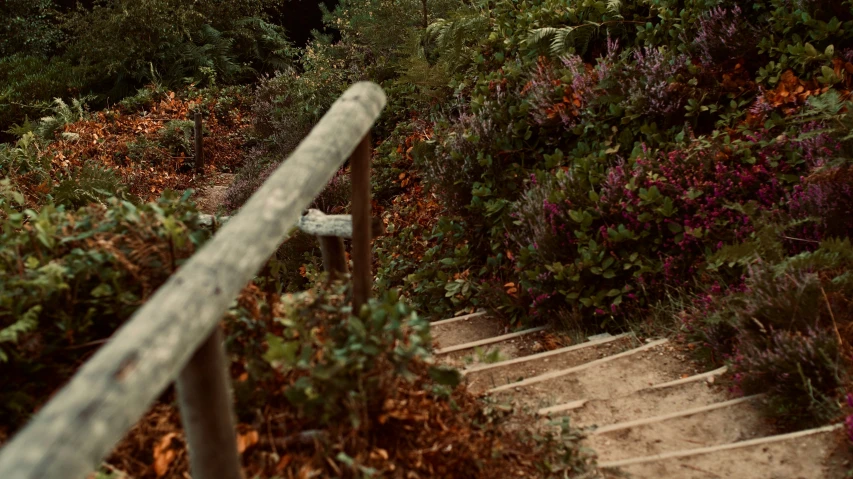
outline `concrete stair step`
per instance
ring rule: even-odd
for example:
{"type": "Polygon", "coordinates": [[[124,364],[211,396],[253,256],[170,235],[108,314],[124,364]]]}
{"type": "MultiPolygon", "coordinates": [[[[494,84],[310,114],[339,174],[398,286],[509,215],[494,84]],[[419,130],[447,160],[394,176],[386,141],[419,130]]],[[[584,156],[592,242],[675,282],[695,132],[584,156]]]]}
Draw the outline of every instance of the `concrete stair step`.
{"type": "Polygon", "coordinates": [[[600,461],[613,461],[660,454],[674,451],[696,449],[758,438],[773,434],[757,407],[763,397],[759,396],[750,396],[674,412],[659,416],[643,418],[602,427],[592,431],[587,439],[587,445],[596,451],[600,461]]]}
{"type": "Polygon", "coordinates": [[[684,362],[673,358],[670,353],[672,348],[665,338],[618,354],[602,358],[574,367],[550,372],[513,383],[490,389],[488,393],[510,400],[515,406],[534,411],[551,406],[587,398],[607,398],[621,396],[661,383],[678,379],[685,368],[684,362]]]}
{"type": "Polygon", "coordinates": [[[496,319],[489,316],[484,311],[434,322],[430,324],[431,336],[438,349],[446,348],[500,335],[506,333],[504,325],[496,319]]]}
{"type": "Polygon", "coordinates": [[[604,426],[636,419],[657,416],[681,410],[714,404],[728,399],[728,393],[720,385],[718,380],[727,370],[723,368],[668,382],[661,383],[623,395],[606,398],[584,399],[561,404],[538,410],[539,414],[553,417],[567,415],[571,420],[571,424],[578,427],[604,426]]]}
{"type": "Polygon", "coordinates": [[[443,364],[460,369],[473,365],[488,365],[496,362],[516,359],[538,353],[545,350],[547,331],[546,327],[537,327],[471,342],[448,347],[435,351],[436,359],[443,364]]]}
{"type": "Polygon", "coordinates": [[[462,371],[465,376],[469,390],[476,393],[482,392],[491,388],[515,382],[552,371],[568,368],[580,365],[596,359],[622,352],[636,345],[634,336],[630,334],[621,334],[545,352],[529,355],[516,354],[514,358],[490,364],[481,364],[470,366],[462,371]]]}
{"type": "Polygon", "coordinates": [[[830,426],[787,434],[764,437],[750,440],[702,448],[674,451],[661,454],[614,461],[599,462],[599,468],[606,478],[622,478],[651,479],[668,478],[691,479],[731,478],[744,479],[840,479],[845,476],[846,442],[842,432],[843,424],[830,426]]]}

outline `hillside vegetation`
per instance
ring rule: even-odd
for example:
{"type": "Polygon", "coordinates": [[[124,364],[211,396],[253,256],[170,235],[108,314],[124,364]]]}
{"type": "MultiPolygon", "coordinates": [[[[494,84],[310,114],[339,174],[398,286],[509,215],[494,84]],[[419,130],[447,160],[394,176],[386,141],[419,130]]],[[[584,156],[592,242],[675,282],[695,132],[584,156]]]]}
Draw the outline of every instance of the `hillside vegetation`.
{"type": "MultiPolygon", "coordinates": [[[[579,473],[587,466],[571,437],[539,439],[502,429],[497,412],[469,397],[451,372],[431,366],[427,322],[480,308],[493,310],[513,326],[551,325],[574,334],[662,329],[682,336],[702,359],[732,367],[736,380],[732,388],[747,394],[770,391],[768,412],[786,426],[816,425],[852,416],[853,235],[853,0],[765,0],[746,3],[720,0],[343,0],[323,13],[325,30],[297,49],[272,16],[289,8],[286,1],[109,0],[67,12],[50,1],[8,1],[0,8],[18,27],[0,27],[0,125],[10,140],[0,148],[0,438],[13,433],[138,306],[211,235],[199,222],[191,195],[206,179],[191,172],[191,110],[205,115],[207,174],[236,173],[220,212],[233,214],[289,154],[340,94],[355,81],[374,80],[387,92],[389,103],[374,129],[373,198],[388,233],[374,242],[377,301],[356,320],[341,299],[346,290],[322,288],[315,239],[298,236],[286,243],[235,303],[225,322],[250,472],[273,478],[313,470],[337,476],[433,477],[464,470],[458,477],[492,477],[495,471],[579,473]],[[274,441],[259,439],[259,432],[298,443],[293,456],[279,456],[274,441]],[[422,459],[413,452],[440,445],[453,453],[422,459]],[[293,430],[319,434],[317,442],[299,439],[293,430]],[[403,425],[431,430],[422,437],[403,425]]],[[[186,458],[164,460],[164,438],[180,434],[169,393],[108,463],[137,477],[182,477],[186,458]]],[[[313,205],[329,213],[348,211],[348,175],[339,174],[313,205]]]]}

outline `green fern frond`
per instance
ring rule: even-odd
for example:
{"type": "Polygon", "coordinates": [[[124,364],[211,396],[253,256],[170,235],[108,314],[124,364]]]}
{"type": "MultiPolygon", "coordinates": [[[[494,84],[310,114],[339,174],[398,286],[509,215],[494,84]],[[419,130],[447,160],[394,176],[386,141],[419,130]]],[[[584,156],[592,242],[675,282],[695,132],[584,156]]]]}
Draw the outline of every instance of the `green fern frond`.
{"type": "MultiPolygon", "coordinates": [[[[5,343],[17,343],[20,337],[25,334],[34,331],[38,326],[38,319],[42,309],[42,305],[38,305],[32,307],[28,310],[14,323],[0,330],[0,344],[5,343]]],[[[8,355],[0,348],[0,362],[8,362],[8,355]]]]}
{"type": "Polygon", "coordinates": [[[569,26],[557,30],[557,31],[553,36],[550,46],[551,55],[558,56],[569,53],[573,53],[575,49],[574,44],[575,37],[574,33],[578,27],[569,26]]]}
{"type": "Polygon", "coordinates": [[[579,25],[562,27],[563,28],[547,27],[539,28],[531,31],[525,39],[525,43],[530,46],[535,47],[547,42],[548,46],[548,53],[554,57],[558,57],[577,52],[584,52],[588,47],[593,37],[597,34],[600,24],[592,22],[579,25]]]}
{"type": "Polygon", "coordinates": [[[246,17],[236,23],[236,35],[246,38],[250,43],[251,57],[279,71],[290,70],[293,66],[293,61],[297,53],[295,48],[289,40],[283,27],[268,22],[258,17],[246,17]]]}
{"type": "Polygon", "coordinates": [[[607,12],[613,15],[620,16],[620,12],[622,7],[622,3],[621,0],[607,0],[607,12]]]}
{"type": "Polygon", "coordinates": [[[432,44],[433,48],[448,65],[450,70],[456,71],[473,61],[469,54],[473,46],[477,44],[479,40],[486,31],[490,21],[480,12],[471,12],[454,19],[441,19],[434,22],[427,27],[424,33],[423,43],[432,44]]]}
{"type": "Polygon", "coordinates": [[[530,46],[535,46],[542,43],[547,40],[554,37],[557,33],[559,29],[552,27],[544,27],[542,28],[538,28],[530,31],[524,41],[524,43],[530,46]]]}
{"type": "Polygon", "coordinates": [[[120,196],[125,192],[120,180],[113,170],[103,168],[96,164],[90,162],[77,169],[71,177],[60,182],[54,190],[53,195],[55,203],[77,208],[93,203],[102,203],[104,199],[113,196],[120,196]]]}
{"type": "Polygon", "coordinates": [[[53,101],[52,114],[41,118],[33,129],[36,135],[45,139],[52,140],[56,132],[63,128],[66,125],[85,119],[86,115],[86,102],[90,97],[84,97],[82,98],[73,98],[70,105],[60,98],[55,98],[53,101]]]}

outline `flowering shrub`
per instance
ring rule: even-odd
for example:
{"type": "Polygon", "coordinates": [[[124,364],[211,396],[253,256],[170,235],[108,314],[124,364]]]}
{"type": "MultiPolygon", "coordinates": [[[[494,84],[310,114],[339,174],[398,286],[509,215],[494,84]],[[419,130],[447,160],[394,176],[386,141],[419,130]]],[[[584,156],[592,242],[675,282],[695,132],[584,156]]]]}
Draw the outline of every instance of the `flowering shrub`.
{"type": "Polygon", "coordinates": [[[705,14],[699,17],[697,32],[692,41],[693,46],[698,52],[703,65],[712,66],[743,55],[752,51],[757,41],[756,29],[746,20],[738,4],[729,9],[718,6],[713,8],[705,14]]]}
{"type": "Polygon", "coordinates": [[[681,112],[691,93],[686,81],[689,58],[683,54],[676,55],[663,48],[642,48],[634,51],[635,65],[631,68],[626,68],[622,73],[626,77],[625,92],[628,110],[636,114],[644,114],[659,115],[664,117],[681,112]]]}
{"type": "Polygon", "coordinates": [[[582,109],[596,96],[595,89],[597,82],[597,77],[593,72],[593,68],[588,69],[579,56],[573,55],[559,59],[568,76],[564,80],[558,77],[553,65],[545,59],[540,58],[530,80],[520,92],[526,96],[531,104],[530,114],[533,121],[540,125],[546,125],[560,123],[565,127],[570,128],[578,124],[582,109]]]}
{"type": "Polygon", "coordinates": [[[784,243],[776,236],[774,246],[747,250],[750,265],[741,285],[727,289],[717,288],[702,295],[682,315],[682,324],[688,334],[700,340],[715,362],[727,361],[735,374],[735,388],[745,394],[768,393],[767,411],[788,426],[809,426],[836,419],[840,413],[839,407],[845,391],[851,390],[851,352],[848,346],[853,325],[853,284],[849,272],[853,264],[853,249],[849,238],[824,241],[811,251],[789,256],[779,253],[784,243]],[[764,250],[776,253],[755,254],[764,250]],[[774,260],[762,259],[774,255],[774,260]]]}
{"type": "Polygon", "coordinates": [[[505,152],[504,143],[515,135],[495,117],[504,107],[507,95],[499,88],[497,92],[478,109],[464,110],[454,118],[443,120],[435,126],[434,135],[442,137],[442,141],[431,144],[421,143],[414,148],[413,154],[416,166],[420,167],[425,184],[441,196],[444,203],[452,214],[470,217],[482,211],[482,202],[492,197],[502,198],[516,186],[499,181],[507,174],[507,169],[514,159],[505,152]]]}
{"type": "Polygon", "coordinates": [[[816,426],[835,419],[839,413],[836,401],[847,382],[845,365],[838,364],[841,357],[838,340],[830,329],[808,329],[804,332],[784,330],[769,330],[764,342],[740,342],[740,346],[732,361],[735,384],[745,394],[768,393],[769,401],[765,408],[771,415],[783,421],[789,426],[816,426]]]}
{"type": "Polygon", "coordinates": [[[614,313],[626,307],[642,305],[657,297],[664,287],[687,286],[701,269],[706,252],[718,250],[723,244],[744,240],[754,227],[745,213],[729,207],[730,203],[756,202],[762,208],[773,208],[784,191],[777,176],[791,169],[786,163],[771,161],[772,155],[760,155],[748,163],[739,158],[742,153],[721,142],[711,143],[696,141],[668,154],[640,153],[634,158],[611,167],[599,185],[592,188],[575,173],[558,171],[552,179],[533,185],[516,209],[516,230],[512,238],[521,250],[517,264],[526,290],[531,295],[534,310],[547,306],[541,303],[547,298],[554,303],[567,302],[600,315],[614,313]]]}
{"type": "Polygon", "coordinates": [[[795,229],[794,236],[801,240],[821,241],[828,238],[853,238],[853,168],[847,166],[830,168],[816,173],[806,178],[802,185],[796,185],[787,206],[793,218],[807,221],[795,229]]]}

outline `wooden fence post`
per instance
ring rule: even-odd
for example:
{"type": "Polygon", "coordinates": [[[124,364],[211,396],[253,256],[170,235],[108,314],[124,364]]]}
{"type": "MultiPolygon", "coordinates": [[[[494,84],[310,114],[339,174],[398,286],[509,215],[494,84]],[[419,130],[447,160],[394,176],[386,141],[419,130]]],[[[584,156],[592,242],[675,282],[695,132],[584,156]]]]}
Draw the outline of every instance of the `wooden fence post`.
{"type": "Polygon", "coordinates": [[[353,152],[350,158],[352,193],[352,247],[353,269],[353,313],[357,316],[362,305],[368,302],[372,289],[371,225],[370,176],[371,139],[369,131],[353,152]]]}
{"type": "Polygon", "coordinates": [[[328,272],[330,282],[341,278],[348,273],[348,269],[343,238],[338,236],[320,236],[319,240],[323,261],[324,270],[328,272]]]}
{"type": "Polygon", "coordinates": [[[243,479],[237,447],[232,399],[227,362],[223,345],[221,329],[217,326],[214,331],[195,353],[180,374],[176,383],[180,407],[180,413],[188,444],[192,478],[197,479],[243,479]]]}
{"type": "Polygon", "coordinates": [[[195,164],[194,166],[197,173],[204,173],[203,137],[202,118],[202,114],[200,110],[196,110],[194,114],[194,156],[195,164]]]}

